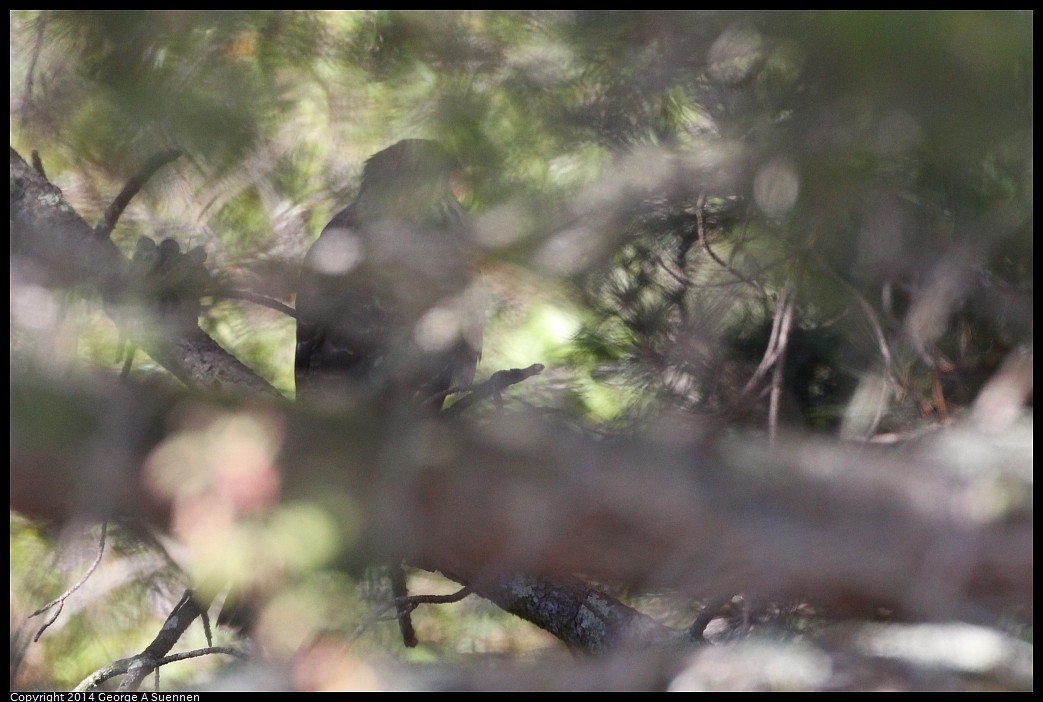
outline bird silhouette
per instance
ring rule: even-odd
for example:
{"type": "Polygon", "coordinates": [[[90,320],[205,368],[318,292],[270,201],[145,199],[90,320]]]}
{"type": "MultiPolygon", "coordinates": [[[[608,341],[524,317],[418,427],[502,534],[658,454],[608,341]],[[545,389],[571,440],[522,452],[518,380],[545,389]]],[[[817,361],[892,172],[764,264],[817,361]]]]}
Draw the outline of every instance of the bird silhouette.
{"type": "Polygon", "coordinates": [[[401,141],[367,160],[356,200],[332,218],[305,258],[297,298],[297,338],[295,370],[298,398],[314,393],[386,398],[439,409],[446,389],[472,382],[481,348],[481,321],[476,317],[472,285],[475,271],[472,222],[451,189],[456,163],[437,142],[415,139],[401,141]]]}
{"type": "MultiPolygon", "coordinates": [[[[475,266],[472,222],[451,189],[458,165],[438,142],[413,138],[399,142],[372,156],[366,163],[355,201],[334,216],[305,257],[297,298],[297,336],[295,370],[298,400],[370,403],[380,411],[415,412],[419,416],[440,412],[448,389],[472,383],[480,353],[482,328],[473,287],[475,266]]],[[[407,608],[400,605],[397,610],[404,643],[409,647],[417,644],[407,608]]],[[[392,592],[397,599],[407,595],[401,561],[391,565],[392,592]]]]}

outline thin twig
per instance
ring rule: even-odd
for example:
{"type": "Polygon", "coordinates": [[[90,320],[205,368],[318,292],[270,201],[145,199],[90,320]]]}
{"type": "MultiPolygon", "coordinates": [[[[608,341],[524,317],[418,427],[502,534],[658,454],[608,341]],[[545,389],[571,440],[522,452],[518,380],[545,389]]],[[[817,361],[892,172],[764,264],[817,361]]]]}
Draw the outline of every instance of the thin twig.
{"type": "Polygon", "coordinates": [[[850,292],[856,299],[863,310],[873,330],[881,356],[884,362],[885,372],[889,381],[896,386],[900,385],[897,379],[893,357],[886,336],[873,308],[858,290],[845,281],[841,281],[846,284],[850,292]]]}
{"type": "Polygon", "coordinates": [[[709,256],[722,267],[740,280],[756,288],[763,297],[767,297],[767,293],[759,282],[744,275],[717,255],[710,246],[705,230],[704,211],[707,199],[706,193],[702,193],[699,197],[696,206],[696,211],[697,231],[699,240],[709,256]]]}
{"type": "Polygon", "coordinates": [[[454,603],[463,600],[473,592],[470,586],[465,586],[455,592],[447,595],[412,595],[405,598],[406,604],[410,606],[411,610],[415,610],[420,604],[445,604],[454,603]]]}
{"type": "Polygon", "coordinates": [[[768,429],[769,443],[774,447],[777,435],[778,415],[788,339],[788,335],[792,322],[793,304],[790,300],[785,308],[776,346],[777,350],[773,373],[769,403],[768,429]]]}
{"type": "Polygon", "coordinates": [[[204,630],[204,632],[208,647],[213,647],[213,638],[210,619],[207,610],[204,608],[199,608],[199,614],[204,630]]]}
{"type": "Polygon", "coordinates": [[[225,646],[210,646],[205,648],[170,655],[159,659],[156,663],[157,667],[170,663],[193,658],[216,654],[224,654],[233,656],[245,661],[249,658],[246,653],[233,647],[225,646]]]}
{"type": "Polygon", "coordinates": [[[857,288],[836,271],[822,259],[818,252],[811,250],[810,255],[819,265],[826,272],[854,297],[863,311],[873,331],[884,366],[885,373],[889,382],[895,386],[901,388],[902,384],[899,380],[894,357],[882,326],[874,309],[857,288]]]}
{"type": "Polygon", "coordinates": [[[56,621],[63,608],[65,600],[86,583],[101,562],[104,552],[107,530],[107,522],[103,522],[98,547],[98,552],[96,558],[81,579],[57,598],[44,605],[31,614],[29,618],[37,616],[47,611],[53,607],[57,606],[55,613],[43,624],[34,637],[33,641],[37,642],[48,627],[56,621]]]}
{"type": "MultiPolygon", "coordinates": [[[[94,672],[82,681],[74,688],[73,692],[81,692],[89,690],[114,677],[130,673],[134,667],[142,665],[138,656],[118,660],[94,672]]],[[[155,671],[165,664],[208,655],[221,654],[230,655],[245,661],[249,657],[242,651],[229,646],[211,647],[165,656],[154,661],[155,671]]]]}
{"type": "Polygon", "coordinates": [[[147,675],[154,671],[167,654],[196,618],[201,616],[209,605],[209,601],[201,601],[189,588],[183,595],[167,617],[153,641],[139,654],[128,659],[123,659],[124,666],[123,671],[126,675],[119,685],[119,691],[135,691],[147,675]]]}
{"type": "Polygon", "coordinates": [[[123,365],[121,369],[120,378],[128,378],[132,367],[134,358],[137,350],[137,346],[131,343],[127,342],[126,345],[124,361],[123,365]]]}
{"type": "Polygon", "coordinates": [[[247,301],[279,311],[293,319],[297,319],[297,314],[295,309],[275,299],[243,290],[229,290],[221,292],[221,296],[228,299],[239,299],[247,301]]]}
{"type": "Polygon", "coordinates": [[[779,342],[782,331],[782,327],[785,323],[787,334],[789,325],[787,318],[792,318],[792,307],[789,299],[791,286],[787,283],[780,294],[777,303],[771,332],[764,356],[756,369],[744,387],[741,396],[748,396],[752,393],[769,368],[774,364],[780,351],[779,342]]]}
{"type": "Polygon", "coordinates": [[[687,277],[673,271],[662,257],[657,254],[651,254],[652,261],[656,263],[681,286],[685,288],[689,288],[693,286],[693,282],[687,277]]]}
{"type": "Polygon", "coordinates": [[[119,194],[106,210],[96,226],[94,232],[95,237],[101,239],[108,237],[114,228],[119,218],[131,200],[151,177],[157,171],[163,166],[175,160],[182,155],[182,151],[174,149],[159,153],[150,158],[142,167],[126,184],[119,194]]]}
{"type": "Polygon", "coordinates": [[[350,636],[351,641],[357,640],[367,630],[375,624],[386,619],[384,616],[390,609],[405,605],[405,611],[412,612],[421,604],[447,604],[461,601],[472,593],[470,586],[465,586],[450,595],[412,595],[394,599],[390,602],[384,603],[375,608],[355,629],[350,636]]]}
{"type": "MultiPolygon", "coordinates": [[[[545,369],[544,365],[537,363],[523,369],[511,369],[497,371],[487,380],[477,385],[466,388],[451,388],[443,394],[447,395],[467,391],[468,394],[455,402],[442,413],[447,416],[456,416],[483,399],[492,396],[497,403],[502,402],[501,394],[504,389],[539,374],[545,369]]],[[[436,399],[435,395],[430,399],[436,399]]]]}

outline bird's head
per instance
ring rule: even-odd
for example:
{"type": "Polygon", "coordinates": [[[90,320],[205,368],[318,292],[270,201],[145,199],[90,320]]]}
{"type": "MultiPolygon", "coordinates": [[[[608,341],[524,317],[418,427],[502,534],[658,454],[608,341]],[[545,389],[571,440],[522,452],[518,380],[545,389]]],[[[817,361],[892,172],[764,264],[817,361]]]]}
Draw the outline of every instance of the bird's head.
{"type": "Polygon", "coordinates": [[[360,197],[378,198],[390,207],[401,208],[398,213],[405,214],[416,208],[427,208],[431,203],[443,202],[454,197],[452,189],[453,180],[460,170],[459,164],[442,145],[435,141],[423,139],[409,139],[398,142],[372,156],[365,164],[360,191],[360,197]]]}

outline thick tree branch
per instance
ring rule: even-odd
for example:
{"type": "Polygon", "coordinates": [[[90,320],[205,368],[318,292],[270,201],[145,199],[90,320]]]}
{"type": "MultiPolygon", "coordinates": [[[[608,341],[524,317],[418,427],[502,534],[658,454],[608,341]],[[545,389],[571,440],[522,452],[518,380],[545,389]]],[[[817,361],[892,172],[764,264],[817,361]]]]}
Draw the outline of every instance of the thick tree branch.
{"type": "MultiPolygon", "coordinates": [[[[682,647],[687,640],[686,632],[669,629],[650,617],[574,577],[558,576],[552,579],[524,574],[515,575],[487,580],[472,580],[469,588],[501,608],[549,632],[574,650],[592,654],[603,653],[621,648],[634,648],[647,645],[682,647]]],[[[460,575],[446,574],[461,583],[466,581],[460,575]]]]}
{"type": "Polygon", "coordinates": [[[223,349],[195,325],[190,328],[160,324],[151,325],[151,333],[144,333],[144,326],[133,324],[131,315],[125,315],[117,300],[130,287],[131,275],[128,262],[108,237],[99,237],[65,200],[61,192],[28,164],[11,148],[10,198],[11,214],[11,261],[13,281],[50,287],[84,286],[100,291],[106,300],[106,311],[138,345],[189,387],[209,391],[255,394],[275,398],[282,397],[272,386],[223,349]]]}
{"type": "Polygon", "coordinates": [[[28,164],[11,147],[10,166],[10,196],[11,252],[13,273],[30,278],[35,283],[53,287],[90,286],[103,292],[117,290],[125,284],[127,262],[110,240],[99,240],[94,237],[92,230],[65,200],[61,192],[28,164]]]}
{"type": "MultiPolygon", "coordinates": [[[[358,505],[351,517],[364,520],[363,549],[381,559],[397,552],[416,565],[455,573],[478,589],[521,572],[553,581],[579,573],[603,581],[670,590],[699,599],[745,594],[749,599],[793,598],[854,615],[888,609],[904,617],[980,620],[1015,615],[1031,619],[1033,582],[1031,455],[1017,449],[1027,438],[975,435],[960,427],[936,433],[920,449],[894,448],[779,438],[774,450],[757,439],[702,441],[670,432],[611,441],[586,438],[533,418],[506,416],[478,428],[456,420],[406,428],[366,411],[329,417],[294,409],[282,417],[287,433],[282,454],[282,495],[289,501],[323,495],[324,502],[358,505]],[[950,469],[954,448],[973,440],[990,463],[950,469]]],[[[12,377],[11,507],[60,519],[132,513],[168,525],[170,510],[143,477],[141,456],[158,444],[168,409],[184,402],[120,383],[92,383],[88,393],[67,385],[58,392],[12,377]],[[38,407],[58,407],[77,423],[41,423],[38,407]],[[101,444],[134,448],[88,460],[101,444]]]]}

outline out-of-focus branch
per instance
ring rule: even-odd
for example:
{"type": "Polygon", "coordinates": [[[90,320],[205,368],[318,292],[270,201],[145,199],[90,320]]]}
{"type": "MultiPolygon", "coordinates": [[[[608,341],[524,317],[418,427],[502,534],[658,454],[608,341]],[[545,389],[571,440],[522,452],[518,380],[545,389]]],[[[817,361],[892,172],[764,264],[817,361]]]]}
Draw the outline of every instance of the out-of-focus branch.
{"type": "MultiPolygon", "coordinates": [[[[744,594],[753,601],[789,597],[853,615],[888,609],[900,617],[979,620],[1011,615],[1032,619],[1033,580],[1031,468],[1031,436],[992,437],[957,425],[903,449],[780,437],[772,450],[763,439],[702,439],[665,431],[610,441],[583,436],[535,418],[507,414],[480,427],[442,419],[410,430],[365,410],[325,417],[296,408],[281,417],[287,434],[280,458],[282,496],[291,500],[315,495],[360,506],[352,514],[367,525],[362,539],[368,553],[401,554],[411,563],[458,574],[480,592],[520,573],[553,581],[575,575],[647,588],[665,588],[698,599],[744,594]]],[[[11,501],[13,509],[41,509],[54,519],[134,513],[164,525],[170,510],[142,478],[140,455],[162,440],[163,416],[178,399],[142,398],[124,383],[98,384],[87,394],[69,385],[45,397],[14,375],[12,391],[11,501]],[[40,421],[34,407],[58,403],[69,416],[91,418],[79,431],[40,421]],[[138,448],[88,460],[99,444],[138,448]]]]}
{"type": "MultiPolygon", "coordinates": [[[[795,640],[755,633],[749,638],[719,642],[683,653],[651,647],[638,651],[630,650],[575,660],[540,659],[530,663],[491,664],[446,670],[434,684],[436,691],[487,690],[530,691],[537,679],[541,690],[616,692],[623,690],[666,690],[680,692],[719,692],[796,690],[861,692],[884,689],[902,691],[935,692],[939,690],[984,691],[1028,691],[1033,689],[1032,644],[990,629],[963,624],[860,624],[853,623],[805,633],[795,640]]],[[[397,668],[387,674],[387,688],[403,688],[402,671],[397,668]]],[[[433,685],[428,671],[422,671],[415,686],[430,689],[433,685]]]]}

